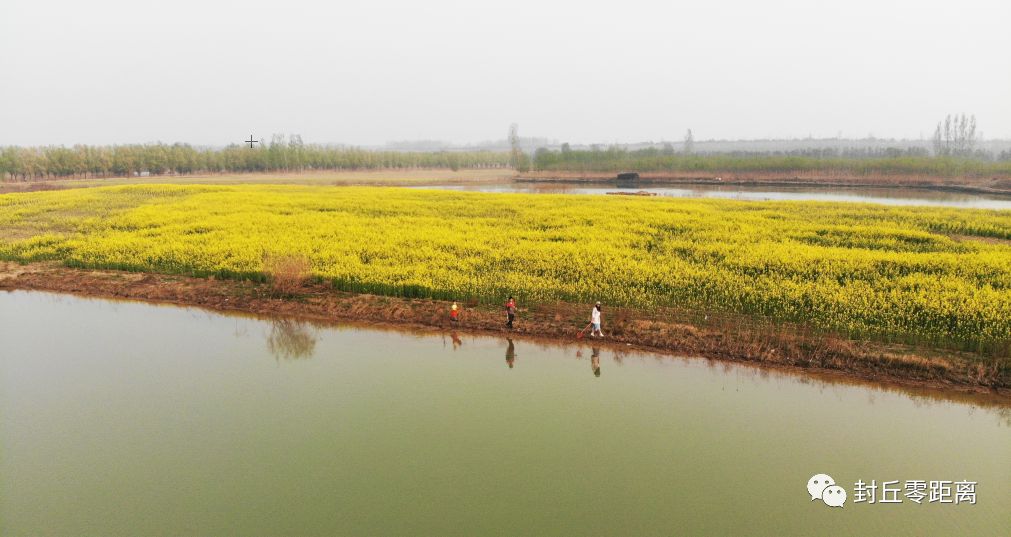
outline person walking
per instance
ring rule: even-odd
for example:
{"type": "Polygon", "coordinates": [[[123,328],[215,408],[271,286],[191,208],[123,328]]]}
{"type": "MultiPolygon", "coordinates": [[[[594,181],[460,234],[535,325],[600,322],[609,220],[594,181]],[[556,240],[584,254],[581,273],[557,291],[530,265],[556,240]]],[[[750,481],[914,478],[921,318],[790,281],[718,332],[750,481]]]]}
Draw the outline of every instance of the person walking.
{"type": "Polygon", "coordinates": [[[604,336],[601,330],[601,317],[602,313],[601,308],[601,303],[598,301],[591,312],[591,318],[590,320],[592,328],[591,333],[591,337],[604,337],[604,336]]]}
{"type": "Polygon", "coordinates": [[[451,307],[450,318],[452,323],[457,323],[458,321],[459,310],[457,302],[453,302],[451,307]]]}
{"type": "Polygon", "coordinates": [[[509,329],[513,329],[513,324],[515,319],[516,307],[516,303],[513,297],[511,295],[505,304],[505,308],[507,315],[507,320],[506,325],[509,329]]]}

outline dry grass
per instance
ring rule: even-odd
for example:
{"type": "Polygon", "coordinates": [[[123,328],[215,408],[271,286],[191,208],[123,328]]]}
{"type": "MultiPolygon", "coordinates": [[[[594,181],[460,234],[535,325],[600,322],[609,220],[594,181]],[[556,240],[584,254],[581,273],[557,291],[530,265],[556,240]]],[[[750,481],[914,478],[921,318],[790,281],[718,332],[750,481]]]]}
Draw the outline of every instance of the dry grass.
{"type": "Polygon", "coordinates": [[[42,182],[38,181],[34,182],[22,182],[6,181],[0,180],[0,194],[14,192],[29,192],[49,190],[58,190],[62,188],[61,186],[52,184],[49,182],[42,182]]]}
{"type": "Polygon", "coordinates": [[[968,242],[975,241],[987,244],[996,244],[1011,245],[1011,240],[991,237],[974,236],[958,234],[947,234],[948,237],[957,242],[968,242]]]}
{"type": "Polygon", "coordinates": [[[272,293],[278,296],[288,297],[296,295],[300,292],[310,277],[311,271],[311,264],[309,258],[303,255],[282,254],[266,254],[263,259],[264,271],[270,276],[270,286],[272,293]]]}

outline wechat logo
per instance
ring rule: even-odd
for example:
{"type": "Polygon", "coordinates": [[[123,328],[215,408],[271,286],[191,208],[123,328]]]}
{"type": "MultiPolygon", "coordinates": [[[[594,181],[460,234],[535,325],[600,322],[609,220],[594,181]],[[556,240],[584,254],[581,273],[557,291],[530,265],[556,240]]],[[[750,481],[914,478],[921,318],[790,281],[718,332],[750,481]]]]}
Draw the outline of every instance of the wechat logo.
{"type": "Polygon", "coordinates": [[[843,507],[847,497],[847,493],[842,487],[837,485],[834,479],[830,476],[826,474],[816,474],[809,479],[807,485],[808,492],[812,501],[817,500],[821,500],[827,505],[831,507],[843,507]]]}

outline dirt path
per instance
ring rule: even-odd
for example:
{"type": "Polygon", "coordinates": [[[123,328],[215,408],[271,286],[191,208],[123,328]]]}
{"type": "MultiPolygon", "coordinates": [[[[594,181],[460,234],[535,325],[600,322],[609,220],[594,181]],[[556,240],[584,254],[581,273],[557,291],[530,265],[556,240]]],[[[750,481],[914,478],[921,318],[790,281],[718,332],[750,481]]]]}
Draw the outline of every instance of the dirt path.
{"type": "MultiPolygon", "coordinates": [[[[340,321],[406,326],[434,330],[456,329],[470,333],[512,334],[543,339],[573,341],[586,322],[590,306],[564,303],[520,307],[515,330],[506,331],[503,313],[496,307],[464,305],[459,325],[452,325],[449,320],[450,303],[431,300],[407,299],[337,292],[324,285],[306,286],[297,298],[273,298],[270,286],[253,282],[101,270],[77,270],[53,264],[22,265],[0,261],[0,290],[39,290],[99,297],[150,301],[261,315],[280,315],[327,322],[340,321]]],[[[835,372],[853,378],[911,386],[940,387],[949,390],[979,392],[1011,399],[1011,373],[997,362],[986,365],[969,357],[951,353],[932,355],[897,347],[888,347],[825,337],[812,337],[758,327],[720,325],[698,326],[651,313],[606,309],[604,327],[608,337],[599,345],[754,363],[783,368],[835,372]]]]}

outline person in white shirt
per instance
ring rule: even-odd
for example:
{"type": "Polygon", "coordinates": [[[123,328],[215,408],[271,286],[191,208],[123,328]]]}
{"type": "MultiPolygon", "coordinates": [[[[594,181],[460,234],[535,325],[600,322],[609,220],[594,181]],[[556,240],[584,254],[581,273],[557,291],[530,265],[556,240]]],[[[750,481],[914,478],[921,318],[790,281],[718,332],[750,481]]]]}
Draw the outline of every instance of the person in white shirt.
{"type": "Polygon", "coordinates": [[[594,307],[591,313],[591,322],[592,328],[591,333],[591,337],[604,337],[604,336],[601,330],[601,305],[599,300],[594,307]]]}

